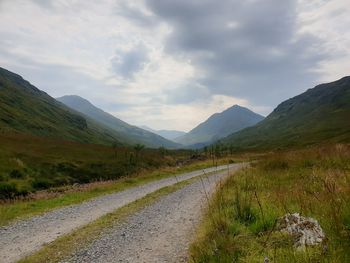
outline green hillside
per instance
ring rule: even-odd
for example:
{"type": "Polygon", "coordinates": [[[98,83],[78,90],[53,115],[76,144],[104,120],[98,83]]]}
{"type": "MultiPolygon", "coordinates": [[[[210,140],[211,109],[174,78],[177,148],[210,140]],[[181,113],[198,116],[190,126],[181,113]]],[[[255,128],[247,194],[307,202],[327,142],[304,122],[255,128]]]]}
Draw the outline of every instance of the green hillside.
{"type": "Polygon", "coordinates": [[[64,96],[56,99],[63,103],[67,106],[89,117],[95,121],[117,132],[125,138],[128,142],[135,143],[140,143],[145,145],[149,147],[159,147],[163,146],[169,148],[175,148],[181,146],[158,135],[153,133],[129,124],[98,108],[85,99],[78,96],[64,96]]]}
{"type": "Polygon", "coordinates": [[[322,142],[350,142],[350,77],[345,77],[337,81],[326,84],[322,84],[282,103],[264,120],[256,125],[245,129],[233,134],[222,140],[223,143],[232,145],[237,148],[252,149],[267,149],[277,147],[300,146],[314,144],[322,142]]]}
{"type": "Polygon", "coordinates": [[[199,148],[209,144],[221,138],[225,137],[234,132],[253,125],[263,120],[263,116],[257,114],[246,108],[236,105],[231,107],[220,113],[216,113],[214,114],[204,122],[200,124],[188,133],[182,136],[175,139],[176,142],[195,148],[199,148]]]}
{"type": "Polygon", "coordinates": [[[39,136],[43,136],[89,143],[96,143],[109,144],[116,141],[123,142],[123,137],[117,133],[107,128],[103,127],[95,122],[68,108],[44,92],[38,89],[25,80],[20,76],[4,69],[0,67],[0,133],[7,133],[20,132],[39,136]]]}

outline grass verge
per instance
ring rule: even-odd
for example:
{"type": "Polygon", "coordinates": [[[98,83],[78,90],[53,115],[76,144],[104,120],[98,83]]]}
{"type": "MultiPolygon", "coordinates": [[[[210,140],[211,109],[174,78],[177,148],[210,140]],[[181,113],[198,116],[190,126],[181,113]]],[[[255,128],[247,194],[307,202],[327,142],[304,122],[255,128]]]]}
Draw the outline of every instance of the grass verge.
{"type": "Polygon", "coordinates": [[[189,184],[194,180],[194,178],[181,182],[174,185],[162,188],[136,201],[102,217],[87,225],[78,229],[71,233],[61,237],[46,246],[34,254],[19,261],[21,263],[59,262],[59,261],[68,257],[78,250],[90,244],[99,237],[100,237],[105,229],[112,227],[116,224],[121,222],[126,219],[127,216],[140,210],[146,206],[155,202],[165,195],[173,192],[189,184]]]}
{"type": "MultiPolygon", "coordinates": [[[[161,179],[188,172],[202,169],[213,166],[211,161],[202,161],[178,168],[171,167],[160,169],[156,171],[143,173],[113,181],[97,183],[76,191],[70,191],[59,194],[55,197],[41,198],[43,199],[25,201],[19,200],[8,203],[0,204],[0,226],[8,224],[15,220],[25,218],[44,213],[57,208],[75,204],[103,195],[124,190],[161,179]]],[[[227,159],[222,159],[218,161],[218,165],[226,163],[227,159]]]]}
{"type": "Polygon", "coordinates": [[[252,167],[241,171],[230,177],[220,188],[211,201],[204,220],[198,231],[197,236],[190,249],[191,262],[263,262],[266,256],[270,262],[350,262],[350,145],[337,145],[332,147],[307,149],[287,152],[280,152],[274,155],[270,155],[252,165],[252,167]],[[318,220],[328,239],[322,246],[308,247],[303,251],[299,251],[294,248],[292,238],[274,229],[276,220],[284,214],[298,212],[305,216],[312,217],[318,220]]]}

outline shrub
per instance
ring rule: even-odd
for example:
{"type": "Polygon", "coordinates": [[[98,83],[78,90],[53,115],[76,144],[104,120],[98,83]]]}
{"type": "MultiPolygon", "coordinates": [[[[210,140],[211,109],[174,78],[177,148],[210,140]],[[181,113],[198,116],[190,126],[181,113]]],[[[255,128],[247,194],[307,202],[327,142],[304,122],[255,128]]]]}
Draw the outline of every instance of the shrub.
{"type": "Polygon", "coordinates": [[[43,178],[37,178],[35,179],[34,179],[32,183],[32,187],[35,189],[40,190],[46,189],[53,185],[51,181],[49,179],[43,178]]]}
{"type": "Polygon", "coordinates": [[[64,163],[59,163],[53,166],[54,170],[58,171],[56,172],[68,173],[74,171],[77,167],[76,165],[68,162],[62,162],[64,163]]]}
{"type": "Polygon", "coordinates": [[[22,171],[15,169],[11,171],[9,175],[11,179],[12,178],[17,179],[24,178],[25,176],[22,171]]]}
{"type": "Polygon", "coordinates": [[[12,199],[19,195],[20,194],[15,184],[11,183],[6,183],[2,182],[1,184],[0,182],[0,199],[12,199]]]}
{"type": "Polygon", "coordinates": [[[3,174],[0,174],[0,181],[6,181],[8,178],[9,177],[3,174]]]}

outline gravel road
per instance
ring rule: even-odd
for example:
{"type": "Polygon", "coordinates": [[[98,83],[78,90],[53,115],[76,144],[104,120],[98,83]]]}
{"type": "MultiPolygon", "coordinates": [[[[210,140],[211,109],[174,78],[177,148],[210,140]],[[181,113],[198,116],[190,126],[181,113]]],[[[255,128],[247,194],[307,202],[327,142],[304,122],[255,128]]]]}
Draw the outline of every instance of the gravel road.
{"type": "MultiPolygon", "coordinates": [[[[172,185],[177,182],[186,180],[203,174],[203,170],[192,172],[160,180],[113,194],[106,195],[75,205],[69,206],[51,211],[42,215],[33,217],[29,219],[19,221],[7,226],[0,227],[0,262],[14,262],[40,249],[45,244],[53,241],[58,237],[68,233],[77,228],[87,224],[106,214],[111,212],[121,207],[145,196],[150,193],[166,186],[172,185]]],[[[204,171],[208,173],[220,170],[227,169],[227,165],[205,169],[204,171]]],[[[229,169],[237,169],[243,165],[240,164],[232,164],[229,169]]]]}
{"type": "MultiPolygon", "coordinates": [[[[96,263],[101,262],[119,262],[142,263],[187,262],[187,251],[188,247],[197,225],[201,217],[202,207],[207,205],[206,199],[213,191],[216,185],[221,179],[227,175],[227,172],[220,172],[207,178],[199,179],[177,191],[166,196],[151,205],[132,215],[123,223],[118,223],[114,226],[105,230],[101,237],[85,248],[77,252],[71,257],[62,262],[92,262],[96,263]]],[[[235,165],[235,170],[239,167],[235,165]]]]}

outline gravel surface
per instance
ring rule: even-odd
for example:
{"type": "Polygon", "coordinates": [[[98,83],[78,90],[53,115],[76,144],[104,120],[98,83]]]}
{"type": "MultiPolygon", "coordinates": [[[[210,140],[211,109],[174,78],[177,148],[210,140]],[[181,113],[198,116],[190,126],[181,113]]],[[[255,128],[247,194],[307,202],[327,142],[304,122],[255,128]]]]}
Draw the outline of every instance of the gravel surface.
{"type": "MultiPolygon", "coordinates": [[[[0,262],[14,262],[40,249],[45,244],[53,241],[58,237],[68,233],[77,228],[87,224],[106,214],[111,212],[123,206],[143,197],[148,194],[166,186],[172,185],[177,182],[186,180],[203,174],[203,170],[200,170],[160,180],[113,194],[106,195],[75,205],[69,206],[51,211],[42,215],[33,217],[29,219],[19,221],[7,226],[0,227],[0,262]]],[[[206,174],[218,170],[227,169],[227,165],[205,169],[206,174]]],[[[240,164],[232,164],[229,169],[235,169],[241,166],[240,164]]]]}
{"type": "Polygon", "coordinates": [[[158,201],[127,218],[124,223],[118,223],[114,226],[105,230],[101,237],[85,248],[77,252],[71,257],[62,262],[112,262],[149,263],[157,262],[161,263],[168,262],[187,262],[187,251],[190,242],[203,211],[202,207],[208,206],[206,198],[212,193],[216,185],[223,177],[227,176],[227,172],[221,172],[207,177],[203,177],[175,192],[163,197],[158,201]]]}

